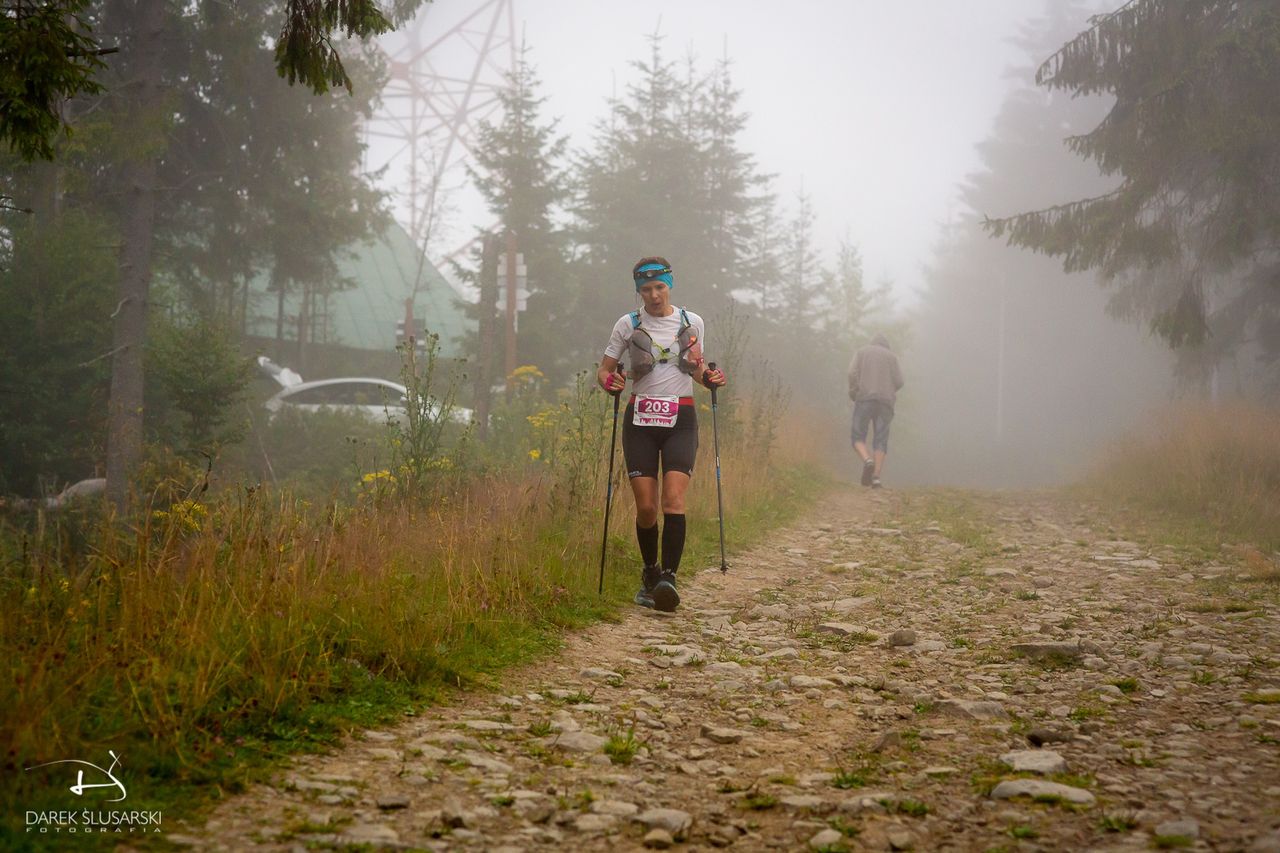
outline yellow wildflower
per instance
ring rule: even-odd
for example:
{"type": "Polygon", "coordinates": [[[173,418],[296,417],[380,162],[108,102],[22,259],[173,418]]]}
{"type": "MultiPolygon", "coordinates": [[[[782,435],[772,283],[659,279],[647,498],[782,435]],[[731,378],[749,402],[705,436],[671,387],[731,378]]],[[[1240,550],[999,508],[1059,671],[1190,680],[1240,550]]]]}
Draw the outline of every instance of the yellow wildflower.
{"type": "Polygon", "coordinates": [[[511,372],[508,379],[513,385],[523,387],[531,387],[536,385],[545,377],[540,369],[533,365],[522,365],[511,372]]]}
{"type": "Polygon", "coordinates": [[[526,421],[536,429],[552,426],[556,425],[556,411],[553,409],[545,409],[532,415],[526,416],[526,421]]]}
{"type": "Polygon", "coordinates": [[[207,506],[190,499],[186,499],[181,502],[171,505],[168,511],[160,510],[153,511],[152,516],[157,520],[162,521],[172,517],[178,521],[183,529],[190,531],[200,531],[208,514],[207,506]]]}
{"type": "Polygon", "coordinates": [[[530,459],[536,461],[541,458],[541,453],[540,449],[531,449],[528,453],[530,459]]]}

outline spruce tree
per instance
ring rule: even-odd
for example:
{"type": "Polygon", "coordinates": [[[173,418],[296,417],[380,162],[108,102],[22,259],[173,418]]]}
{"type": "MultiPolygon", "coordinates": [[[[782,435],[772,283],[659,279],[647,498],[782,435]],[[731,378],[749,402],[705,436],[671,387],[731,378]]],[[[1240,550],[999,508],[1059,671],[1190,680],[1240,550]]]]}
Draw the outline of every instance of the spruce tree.
{"type": "MultiPolygon", "coordinates": [[[[529,309],[520,316],[517,357],[520,364],[534,364],[556,380],[564,378],[570,367],[565,360],[563,338],[572,318],[572,296],[566,281],[567,236],[554,219],[568,201],[569,185],[562,163],[567,141],[556,133],[556,121],[544,120],[541,113],[546,99],[539,94],[540,84],[526,48],[522,48],[506,88],[499,95],[503,115],[499,124],[485,123],[480,127],[472,179],[497,222],[497,234],[513,233],[528,270],[529,309]]],[[[473,351],[486,344],[477,340],[473,351]]]]}
{"type": "Polygon", "coordinates": [[[815,243],[814,226],[816,219],[810,196],[801,188],[796,195],[796,208],[786,227],[784,249],[782,257],[782,280],[779,290],[781,299],[778,308],[778,325],[783,333],[802,339],[813,335],[826,308],[822,267],[815,243]]]}
{"type": "Polygon", "coordinates": [[[832,308],[823,325],[826,334],[843,348],[856,347],[866,342],[873,333],[873,324],[877,319],[881,319],[889,306],[889,286],[885,281],[871,288],[865,283],[862,258],[857,246],[846,239],[840,242],[834,268],[827,275],[828,284],[824,288],[829,295],[832,308]]]}
{"type": "MultiPolygon", "coordinates": [[[[656,35],[649,38],[649,60],[630,64],[639,74],[638,81],[628,86],[626,98],[610,101],[609,117],[597,125],[595,144],[581,159],[576,209],[576,237],[583,253],[574,314],[591,328],[608,328],[624,310],[634,306],[631,269],[640,256],[663,255],[674,265],[676,283],[674,304],[697,302],[709,292],[703,260],[705,225],[702,216],[703,161],[693,122],[673,63],[663,53],[663,40],[656,35]]],[[[589,341],[579,358],[598,362],[601,341],[589,341]]]]}
{"type": "Polygon", "coordinates": [[[1133,0],[1113,13],[1094,18],[1090,27],[1063,46],[1038,69],[1037,83],[1074,95],[1106,92],[1116,99],[1105,119],[1069,140],[1071,150],[1120,182],[1118,186],[1093,196],[986,223],[991,232],[1018,245],[1060,257],[1066,271],[1095,270],[1117,291],[1112,305],[1126,316],[1145,323],[1173,347],[1198,352],[1205,368],[1255,338],[1261,356],[1271,362],[1270,393],[1280,394],[1280,258],[1280,196],[1274,188],[1280,170],[1280,7],[1272,0],[1133,0]]]}
{"type": "MultiPolygon", "coordinates": [[[[597,125],[594,143],[579,159],[574,238],[580,250],[576,289],[575,315],[593,328],[610,325],[624,310],[633,307],[630,267],[643,255],[663,255],[674,265],[676,284],[673,301],[709,313],[728,305],[733,291],[753,290],[764,276],[776,287],[775,273],[755,242],[755,231],[770,202],[767,176],[761,175],[739,141],[746,124],[727,58],[709,75],[699,74],[696,61],[687,57],[682,64],[666,57],[661,37],[652,36],[647,61],[631,63],[639,75],[624,97],[610,102],[609,116],[597,125]]],[[[598,361],[601,341],[591,340],[576,357],[583,363],[598,361]]],[[[715,331],[708,336],[714,349],[715,331]]]]}
{"type": "Polygon", "coordinates": [[[783,278],[783,250],[785,242],[784,224],[779,217],[775,197],[767,196],[761,202],[750,215],[750,238],[743,254],[740,267],[742,275],[736,282],[736,289],[740,289],[759,306],[761,315],[767,316],[778,308],[781,301],[779,291],[783,278]]]}
{"type": "Polygon", "coordinates": [[[744,274],[750,272],[749,258],[754,240],[771,236],[756,231],[756,216],[771,204],[768,188],[769,177],[758,172],[753,156],[742,149],[738,139],[750,117],[737,106],[742,93],[733,84],[730,60],[726,57],[718,62],[706,83],[697,126],[702,146],[704,198],[701,203],[706,215],[704,242],[700,265],[708,287],[721,304],[727,300],[732,290],[746,283],[744,274]]]}

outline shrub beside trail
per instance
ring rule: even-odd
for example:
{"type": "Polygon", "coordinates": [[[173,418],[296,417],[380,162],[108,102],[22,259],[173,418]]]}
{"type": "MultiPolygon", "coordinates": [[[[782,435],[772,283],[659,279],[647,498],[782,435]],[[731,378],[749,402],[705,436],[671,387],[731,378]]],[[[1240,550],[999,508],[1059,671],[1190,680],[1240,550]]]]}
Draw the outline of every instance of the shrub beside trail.
{"type": "Polygon", "coordinates": [[[1211,540],[1254,545],[1266,551],[1280,551],[1280,412],[1241,402],[1213,406],[1201,403],[1176,406],[1153,415],[1144,426],[1109,449],[1086,484],[1089,490],[1118,505],[1134,507],[1157,521],[1165,536],[1184,541],[1211,540]]]}

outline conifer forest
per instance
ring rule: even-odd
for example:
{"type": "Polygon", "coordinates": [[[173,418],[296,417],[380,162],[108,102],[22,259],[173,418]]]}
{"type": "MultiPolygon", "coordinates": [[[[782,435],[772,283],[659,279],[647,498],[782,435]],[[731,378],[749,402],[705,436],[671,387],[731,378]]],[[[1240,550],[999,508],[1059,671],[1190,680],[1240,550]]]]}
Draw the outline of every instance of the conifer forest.
{"type": "Polygon", "coordinates": [[[847,0],[654,0],[0,0],[0,685],[0,849],[11,850],[1146,850],[1280,851],[1280,4],[1272,0],[847,0]]]}

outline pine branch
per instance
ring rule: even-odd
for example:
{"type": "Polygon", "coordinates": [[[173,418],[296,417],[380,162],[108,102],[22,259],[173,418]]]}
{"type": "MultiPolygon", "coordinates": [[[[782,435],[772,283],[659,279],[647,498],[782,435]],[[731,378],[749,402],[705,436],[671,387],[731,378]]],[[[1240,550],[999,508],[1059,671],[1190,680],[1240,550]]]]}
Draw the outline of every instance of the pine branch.
{"type": "Polygon", "coordinates": [[[5,195],[0,195],[0,211],[9,211],[30,214],[34,213],[34,209],[18,206],[15,202],[15,198],[5,195]]]}
{"type": "Polygon", "coordinates": [[[991,233],[993,237],[999,237],[1018,226],[1019,221],[1032,219],[1045,220],[1061,216],[1074,214],[1091,205],[1123,196],[1127,188],[1123,185],[1116,189],[1101,195],[1056,205],[1037,210],[1029,211],[1002,218],[993,218],[983,213],[982,227],[991,233]]]}
{"type": "Polygon", "coordinates": [[[1091,27],[1075,37],[1047,59],[1036,72],[1036,84],[1061,89],[1075,89],[1082,94],[1093,94],[1106,88],[1098,82],[1083,83],[1079,80],[1063,79],[1073,71],[1084,71],[1076,66],[1077,62],[1092,61],[1095,73],[1111,62],[1119,62],[1126,53],[1123,38],[1131,35],[1148,21],[1150,17],[1165,0],[1131,0],[1116,11],[1091,18],[1091,27]]]}

